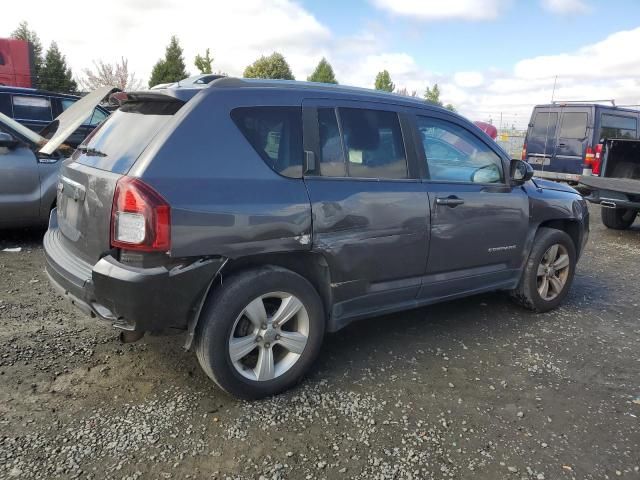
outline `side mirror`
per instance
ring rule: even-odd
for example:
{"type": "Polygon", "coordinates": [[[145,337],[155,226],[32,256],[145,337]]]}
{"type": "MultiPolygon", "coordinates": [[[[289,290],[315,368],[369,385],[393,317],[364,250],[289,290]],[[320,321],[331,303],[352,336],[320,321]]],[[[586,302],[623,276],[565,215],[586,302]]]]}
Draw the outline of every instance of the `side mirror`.
{"type": "Polygon", "coordinates": [[[532,166],[528,163],[521,160],[515,159],[511,160],[510,173],[511,183],[515,185],[522,185],[533,177],[534,173],[532,166]]]}
{"type": "Polygon", "coordinates": [[[13,136],[9,134],[4,132],[0,132],[0,147],[3,147],[11,149],[18,145],[19,142],[13,136]]]}

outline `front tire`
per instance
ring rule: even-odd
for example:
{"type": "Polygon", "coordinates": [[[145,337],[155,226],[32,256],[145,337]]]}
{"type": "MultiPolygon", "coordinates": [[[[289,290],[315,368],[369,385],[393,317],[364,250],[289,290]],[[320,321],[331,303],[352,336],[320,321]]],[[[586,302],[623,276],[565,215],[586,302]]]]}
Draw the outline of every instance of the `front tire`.
{"type": "Polygon", "coordinates": [[[290,388],[299,382],[318,356],[325,331],[325,316],[322,301],[314,288],[306,279],[291,271],[276,266],[267,266],[242,272],[225,279],[222,287],[217,289],[207,301],[196,330],[196,352],[199,363],[205,372],[217,385],[230,394],[245,399],[255,399],[274,395],[290,388]]]}
{"type": "Polygon", "coordinates": [[[531,252],[518,286],[511,294],[515,301],[526,308],[538,312],[545,312],[555,308],[564,300],[572,284],[577,259],[575,246],[568,234],[560,230],[542,227],[536,234],[531,252]]]}
{"type": "Polygon", "coordinates": [[[626,208],[611,208],[601,207],[601,218],[604,225],[611,229],[621,230],[628,229],[633,224],[638,212],[636,209],[626,208]]]}

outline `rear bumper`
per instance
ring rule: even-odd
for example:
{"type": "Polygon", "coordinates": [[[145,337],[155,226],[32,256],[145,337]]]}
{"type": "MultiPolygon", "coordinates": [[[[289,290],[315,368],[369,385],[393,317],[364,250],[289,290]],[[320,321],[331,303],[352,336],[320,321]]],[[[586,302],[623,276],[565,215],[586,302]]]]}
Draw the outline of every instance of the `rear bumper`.
{"type": "Polygon", "coordinates": [[[198,311],[211,282],[226,261],[222,258],[200,259],[171,267],[138,268],[123,264],[110,255],[104,257],[92,266],[75,257],[64,248],[57,225],[51,225],[44,238],[44,246],[46,261],[46,272],[54,288],[84,313],[111,322],[115,327],[133,331],[161,331],[169,329],[186,329],[189,321],[198,311]]]}

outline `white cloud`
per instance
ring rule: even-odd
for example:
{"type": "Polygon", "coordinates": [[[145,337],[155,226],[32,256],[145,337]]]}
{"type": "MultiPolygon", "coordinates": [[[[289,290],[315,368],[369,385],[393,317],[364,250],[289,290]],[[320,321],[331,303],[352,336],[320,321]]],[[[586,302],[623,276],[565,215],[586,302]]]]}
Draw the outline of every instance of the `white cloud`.
{"type": "Polygon", "coordinates": [[[544,9],[553,13],[564,15],[575,14],[575,13],[580,14],[589,12],[592,8],[582,0],[541,0],[541,3],[544,9]]]}
{"type": "Polygon", "coordinates": [[[481,72],[473,71],[468,71],[466,72],[457,72],[453,77],[455,84],[461,87],[477,87],[483,84],[484,80],[484,76],[481,72]]]}
{"type": "Polygon", "coordinates": [[[498,17],[504,8],[509,2],[509,0],[372,0],[374,5],[381,9],[385,10],[396,15],[411,17],[423,20],[436,20],[459,19],[479,21],[486,20],[492,20],[498,17]]]}

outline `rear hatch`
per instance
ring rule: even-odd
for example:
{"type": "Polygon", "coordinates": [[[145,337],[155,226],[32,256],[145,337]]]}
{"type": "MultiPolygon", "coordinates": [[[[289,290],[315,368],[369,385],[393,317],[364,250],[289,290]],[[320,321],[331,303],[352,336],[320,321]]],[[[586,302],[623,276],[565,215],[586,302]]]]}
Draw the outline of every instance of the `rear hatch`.
{"type": "Polygon", "coordinates": [[[77,149],[71,159],[62,166],[57,202],[60,239],[66,249],[88,263],[95,264],[110,248],[110,230],[112,203],[117,181],[128,172],[145,149],[162,128],[167,125],[184,102],[175,98],[160,94],[142,94],[129,94],[129,100],[96,129],[77,149]]]}

